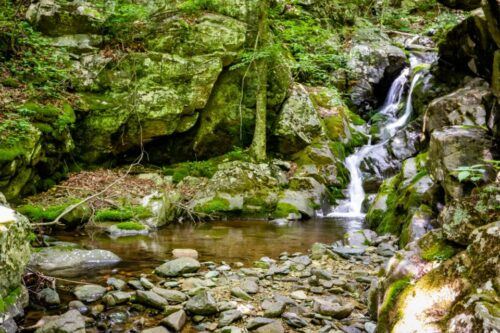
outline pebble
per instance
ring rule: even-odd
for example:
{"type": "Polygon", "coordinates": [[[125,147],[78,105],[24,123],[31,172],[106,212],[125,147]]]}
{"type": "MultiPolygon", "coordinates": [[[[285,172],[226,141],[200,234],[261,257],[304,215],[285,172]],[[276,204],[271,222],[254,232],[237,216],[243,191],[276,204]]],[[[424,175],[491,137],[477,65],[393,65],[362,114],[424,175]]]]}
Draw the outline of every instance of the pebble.
{"type": "Polygon", "coordinates": [[[238,287],[235,287],[231,289],[231,295],[238,298],[245,300],[251,300],[252,298],[249,294],[245,292],[242,288],[238,287]]]}
{"type": "Polygon", "coordinates": [[[105,294],[106,290],[107,289],[99,285],[89,284],[90,285],[85,285],[77,286],[74,291],[74,293],[78,300],[86,302],[93,302],[98,300],[105,294]]]}
{"type": "Polygon", "coordinates": [[[173,258],[189,257],[194,259],[198,259],[199,254],[197,253],[199,252],[193,249],[173,249],[172,252],[173,258]]]}
{"type": "Polygon", "coordinates": [[[177,332],[181,331],[185,324],[187,320],[187,316],[183,309],[178,311],[173,313],[172,313],[162,320],[162,325],[164,325],[169,328],[177,332]]]}
{"type": "Polygon", "coordinates": [[[114,278],[112,277],[107,279],[106,283],[110,286],[117,290],[123,290],[126,286],[126,282],[120,279],[114,278]]]}
{"type": "Polygon", "coordinates": [[[238,320],[242,318],[242,314],[240,311],[236,310],[228,310],[221,313],[219,319],[219,325],[217,326],[222,327],[227,326],[238,320]]]}

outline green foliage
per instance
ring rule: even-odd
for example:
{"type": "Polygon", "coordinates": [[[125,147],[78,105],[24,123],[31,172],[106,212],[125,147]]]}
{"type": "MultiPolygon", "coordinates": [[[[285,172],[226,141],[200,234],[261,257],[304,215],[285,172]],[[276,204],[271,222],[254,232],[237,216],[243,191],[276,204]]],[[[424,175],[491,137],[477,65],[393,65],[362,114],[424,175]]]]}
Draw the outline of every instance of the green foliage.
{"type": "Polygon", "coordinates": [[[144,230],[146,227],[142,224],[137,222],[131,221],[125,221],[127,222],[123,222],[116,224],[116,227],[121,230],[144,230]]]}
{"type": "MultiPolygon", "coordinates": [[[[147,32],[145,26],[149,23],[150,11],[147,5],[127,0],[120,0],[114,7],[114,9],[108,16],[103,25],[103,31],[110,36],[113,43],[117,43],[123,46],[135,46],[131,44],[141,42],[147,32]]],[[[103,11],[106,11],[109,4],[103,2],[101,6],[103,11]]]]}
{"type": "Polygon", "coordinates": [[[217,7],[215,1],[211,0],[188,0],[181,3],[177,6],[178,9],[183,12],[189,14],[193,14],[197,12],[204,11],[216,11],[217,7]]]}
{"type": "Polygon", "coordinates": [[[314,18],[308,15],[301,15],[299,19],[289,19],[278,17],[273,21],[273,27],[278,37],[284,45],[292,54],[296,61],[293,68],[297,77],[304,82],[309,82],[312,84],[327,84],[331,83],[331,72],[339,68],[345,68],[347,63],[347,54],[342,52],[342,46],[337,40],[333,32],[322,25],[320,20],[314,18]]]}
{"type": "Polygon", "coordinates": [[[477,183],[483,179],[486,173],[488,168],[493,168],[496,172],[500,171],[500,161],[496,160],[486,160],[484,164],[478,164],[470,166],[462,166],[454,170],[453,174],[455,175],[460,182],[468,182],[477,183]]]}
{"type": "Polygon", "coordinates": [[[21,293],[21,289],[22,288],[18,287],[9,292],[4,298],[0,297],[0,314],[4,313],[8,310],[10,306],[14,304],[20,295],[21,293]]]}

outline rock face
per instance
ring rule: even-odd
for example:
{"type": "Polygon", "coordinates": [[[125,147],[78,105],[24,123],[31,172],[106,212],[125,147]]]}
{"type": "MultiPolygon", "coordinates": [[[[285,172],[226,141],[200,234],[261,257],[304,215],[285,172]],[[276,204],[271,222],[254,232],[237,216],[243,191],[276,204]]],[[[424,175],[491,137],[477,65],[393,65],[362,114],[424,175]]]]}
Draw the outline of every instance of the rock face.
{"type": "Polygon", "coordinates": [[[279,151],[286,154],[295,153],[312,143],[313,139],[322,134],[322,128],[320,119],[307,91],[302,86],[298,85],[293,87],[291,95],[285,102],[277,119],[273,134],[278,140],[279,151]]]}
{"type": "Polygon", "coordinates": [[[350,53],[350,60],[348,66],[354,74],[351,79],[352,83],[349,91],[352,102],[360,111],[367,111],[372,109],[381,102],[377,98],[378,95],[383,96],[391,81],[393,80],[406,64],[406,57],[403,50],[390,44],[390,39],[385,36],[375,36],[371,33],[367,31],[362,31],[356,39],[358,44],[353,47],[350,53]]]}
{"type": "Polygon", "coordinates": [[[17,326],[13,319],[23,313],[23,309],[27,300],[25,293],[25,289],[21,283],[21,279],[30,256],[30,247],[28,238],[30,230],[28,219],[0,203],[0,301],[2,301],[2,306],[0,309],[0,331],[12,332],[16,331],[17,326]]]}
{"type": "MultiPolygon", "coordinates": [[[[456,180],[456,171],[459,167],[483,164],[485,160],[492,160],[493,156],[491,151],[492,143],[491,139],[487,131],[479,127],[451,126],[432,133],[429,148],[429,170],[434,180],[442,184],[447,194],[454,198],[460,198],[464,193],[463,185],[456,180]]],[[[487,179],[494,176],[487,173],[483,176],[487,179]]]]}
{"type": "Polygon", "coordinates": [[[424,121],[426,129],[429,133],[436,129],[439,130],[446,126],[464,125],[467,126],[487,126],[489,119],[489,112],[492,101],[492,96],[487,82],[481,79],[474,79],[464,87],[453,92],[445,96],[436,99],[431,102],[427,108],[424,121]]]}

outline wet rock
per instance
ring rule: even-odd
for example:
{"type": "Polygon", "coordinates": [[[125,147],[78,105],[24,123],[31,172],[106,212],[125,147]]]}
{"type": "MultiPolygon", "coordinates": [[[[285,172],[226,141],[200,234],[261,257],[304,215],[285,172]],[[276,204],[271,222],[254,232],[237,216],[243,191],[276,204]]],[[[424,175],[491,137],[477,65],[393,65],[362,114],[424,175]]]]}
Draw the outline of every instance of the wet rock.
{"type": "Polygon", "coordinates": [[[38,294],[38,299],[43,303],[50,306],[51,305],[59,305],[60,303],[60,299],[59,295],[54,289],[48,288],[43,288],[38,294]]]}
{"type": "Polygon", "coordinates": [[[227,326],[236,321],[242,318],[242,314],[240,311],[236,310],[228,310],[221,313],[219,319],[219,325],[217,326],[222,327],[227,326]]]}
{"type": "Polygon", "coordinates": [[[93,302],[102,298],[102,296],[106,293],[107,289],[99,285],[83,285],[81,286],[77,286],[73,292],[78,299],[79,300],[86,302],[93,302]]]}
{"type": "Polygon", "coordinates": [[[254,332],[259,333],[284,333],[285,331],[280,321],[274,321],[266,325],[260,327],[255,330],[254,332]]]}
{"type": "Polygon", "coordinates": [[[139,303],[156,308],[162,309],[169,304],[168,303],[164,298],[157,294],[152,291],[145,291],[137,290],[136,293],[136,299],[139,303]]]}
{"type": "Polygon", "coordinates": [[[171,251],[174,258],[189,257],[194,259],[198,259],[198,251],[197,251],[193,249],[175,249],[171,251]]]}
{"type": "Polygon", "coordinates": [[[290,326],[296,328],[302,328],[307,326],[308,322],[306,321],[298,315],[292,312],[287,312],[282,314],[282,316],[286,323],[290,326]]]}
{"type": "Polygon", "coordinates": [[[103,302],[108,306],[113,306],[127,302],[132,298],[133,294],[132,292],[114,291],[112,291],[103,296],[103,302]]]}
{"type": "Polygon", "coordinates": [[[129,286],[136,290],[145,290],[142,284],[139,280],[129,280],[127,283],[129,286]]]}
{"type": "Polygon", "coordinates": [[[194,296],[185,304],[185,308],[188,313],[195,315],[210,315],[214,314],[218,312],[217,303],[209,292],[204,291],[194,296]]]}
{"type": "Polygon", "coordinates": [[[187,296],[182,292],[180,291],[161,288],[157,287],[154,287],[150,290],[159,295],[168,301],[172,303],[181,303],[187,300],[187,296]]]}
{"type": "Polygon", "coordinates": [[[68,308],[70,309],[74,309],[78,311],[82,314],[83,314],[87,313],[89,309],[83,302],[76,300],[72,301],[71,300],[68,304],[68,308]]]}
{"type": "Polygon", "coordinates": [[[170,329],[174,330],[176,332],[180,332],[184,326],[187,320],[187,318],[186,314],[183,309],[173,313],[163,319],[161,323],[170,329]]]}
{"type": "Polygon", "coordinates": [[[188,273],[192,273],[198,271],[201,266],[199,262],[195,259],[188,257],[183,257],[181,258],[175,259],[167,262],[156,268],[155,271],[158,275],[168,277],[173,277],[188,273]]]}
{"type": "Polygon", "coordinates": [[[71,276],[80,274],[86,272],[90,269],[100,267],[113,266],[122,260],[116,255],[109,251],[101,250],[64,249],[60,249],[56,247],[47,247],[33,253],[30,262],[30,266],[37,270],[53,275],[64,276],[71,276]]]}
{"type": "MultiPolygon", "coordinates": [[[[365,34],[373,37],[375,35],[361,31],[356,38],[356,45],[351,49],[348,66],[352,72],[349,79],[351,83],[349,93],[351,100],[358,110],[365,112],[370,110],[376,106],[379,102],[377,99],[378,92],[383,91],[389,87],[389,83],[393,80],[406,64],[406,56],[402,50],[390,44],[390,39],[386,36],[381,35],[380,38],[365,38],[365,34]]],[[[382,93],[380,95],[384,96],[386,94],[382,93]]]]}
{"type": "Polygon", "coordinates": [[[120,279],[114,278],[110,277],[112,278],[108,278],[106,283],[110,286],[117,290],[121,290],[125,288],[126,286],[126,282],[120,279]]]}
{"type": "Polygon", "coordinates": [[[106,229],[106,231],[110,236],[112,238],[125,237],[141,235],[147,235],[150,231],[145,225],[143,229],[122,229],[120,228],[116,225],[112,225],[106,229]]]}
{"type": "Polygon", "coordinates": [[[249,294],[245,292],[242,288],[238,287],[235,287],[231,289],[231,295],[235,297],[239,298],[243,300],[251,300],[252,298],[249,294]]]}
{"type": "Polygon", "coordinates": [[[44,324],[34,332],[39,333],[85,333],[85,321],[83,316],[76,310],[69,310],[69,311],[59,316],[54,316],[44,317],[43,320],[44,324]]]}
{"type": "Polygon", "coordinates": [[[140,277],[139,281],[144,288],[149,290],[150,289],[154,288],[156,286],[153,283],[146,278],[144,277],[140,277]]]}

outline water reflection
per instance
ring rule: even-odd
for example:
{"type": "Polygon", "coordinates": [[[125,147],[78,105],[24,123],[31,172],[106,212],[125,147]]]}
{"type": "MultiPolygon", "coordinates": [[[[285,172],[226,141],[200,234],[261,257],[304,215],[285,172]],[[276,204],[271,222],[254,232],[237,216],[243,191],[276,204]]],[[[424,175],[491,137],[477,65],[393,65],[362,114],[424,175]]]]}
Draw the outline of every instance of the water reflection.
{"type": "Polygon", "coordinates": [[[306,252],[314,242],[331,243],[342,238],[347,230],[358,229],[362,227],[362,222],[342,219],[319,219],[307,221],[294,222],[284,225],[278,225],[265,221],[216,221],[208,223],[196,224],[187,223],[180,225],[169,226],[147,236],[124,237],[113,239],[103,232],[89,232],[82,236],[78,236],[70,232],[66,232],[56,235],[59,240],[79,243],[82,247],[104,249],[112,251],[122,258],[123,262],[119,266],[120,270],[130,273],[152,269],[165,260],[171,259],[171,250],[177,248],[192,248],[198,250],[201,261],[229,262],[227,263],[241,262],[248,264],[263,256],[276,257],[283,251],[294,252],[306,252]]]}

